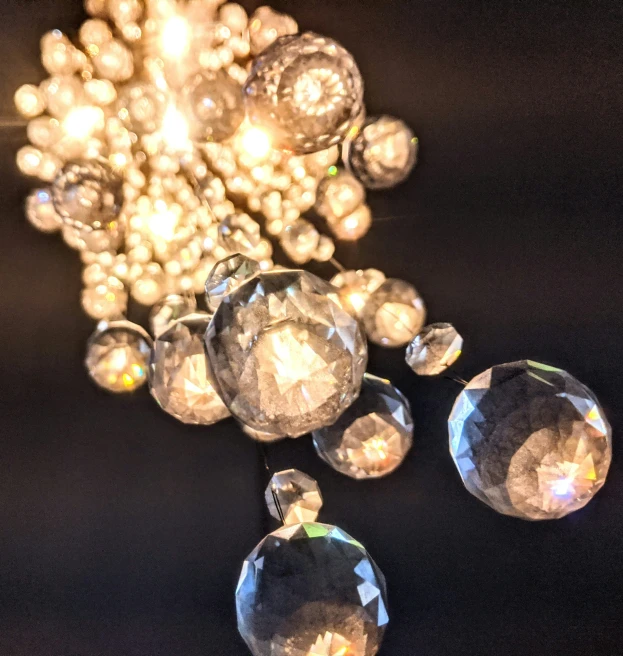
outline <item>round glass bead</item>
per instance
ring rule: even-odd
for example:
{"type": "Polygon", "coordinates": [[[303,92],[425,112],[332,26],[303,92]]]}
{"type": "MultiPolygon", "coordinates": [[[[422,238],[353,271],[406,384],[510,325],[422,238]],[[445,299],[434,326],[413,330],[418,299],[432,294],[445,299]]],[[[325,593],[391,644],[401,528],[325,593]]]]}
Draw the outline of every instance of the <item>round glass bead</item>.
{"type": "Polygon", "coordinates": [[[384,576],[361,544],[337,527],[318,523],[303,523],[281,528],[265,537],[244,562],[236,592],[236,605],[239,631],[254,656],[298,655],[373,656],[379,651],[388,620],[386,587],[384,576]]]}
{"type": "Polygon", "coordinates": [[[350,214],[338,219],[328,219],[328,224],[331,230],[337,239],[347,241],[351,241],[359,239],[365,235],[370,229],[372,222],[372,218],[370,209],[367,205],[363,204],[350,214]]]}
{"type": "Polygon", "coordinates": [[[105,228],[118,218],[123,201],[123,180],[115,174],[109,166],[96,161],[84,161],[72,161],[66,164],[54,182],[52,189],[53,202],[57,212],[67,224],[82,229],[96,229],[105,228]]]}
{"type": "Polygon", "coordinates": [[[99,48],[97,53],[93,58],[93,62],[98,75],[113,82],[122,82],[131,78],[134,72],[134,62],[132,53],[123,43],[115,39],[113,39],[102,44],[99,48]]]}
{"type": "Polygon", "coordinates": [[[28,197],[26,201],[25,213],[28,220],[34,227],[43,232],[49,233],[58,231],[63,225],[62,219],[55,210],[49,189],[35,189],[28,197]]]}
{"type": "Polygon", "coordinates": [[[260,272],[260,266],[258,262],[238,253],[228,257],[216,263],[210,273],[205,283],[206,301],[208,307],[212,312],[216,312],[223,299],[234,291],[241,285],[252,278],[260,272]]]}
{"type": "Polygon", "coordinates": [[[18,88],[14,97],[15,106],[21,115],[27,118],[33,118],[42,114],[46,107],[45,97],[42,91],[36,86],[29,84],[25,84],[18,88]]]}
{"type": "Polygon", "coordinates": [[[426,314],[424,302],[415,288],[407,282],[397,279],[387,279],[377,290],[370,295],[360,315],[369,339],[376,344],[391,347],[405,346],[419,331],[424,325],[426,314]]]}
{"type": "Polygon", "coordinates": [[[199,141],[222,141],[233,135],[242,122],[244,115],[244,111],[241,86],[221,69],[215,71],[205,70],[193,77],[186,85],[184,89],[184,101],[188,112],[193,138],[199,141]]]}
{"type": "Polygon", "coordinates": [[[365,374],[359,397],[340,417],[335,424],[320,429],[313,432],[314,445],[319,456],[336,471],[356,479],[378,478],[394,471],[403,461],[412,446],[414,426],[408,401],[389,381],[365,374]]]}
{"type": "Polygon", "coordinates": [[[333,175],[326,176],[320,183],[317,190],[316,211],[322,216],[332,221],[348,216],[364,203],[366,195],[364,186],[351,174],[346,171],[342,170],[333,175]]]}
{"type": "Polygon", "coordinates": [[[297,219],[292,225],[287,226],[281,237],[281,246],[288,257],[294,262],[298,264],[303,264],[309,262],[313,257],[319,244],[320,236],[313,224],[304,219],[297,219]]]}
{"type": "Polygon", "coordinates": [[[151,347],[151,337],[139,326],[127,321],[117,321],[109,323],[102,322],[88,341],[85,363],[88,374],[97,385],[111,392],[120,393],[132,391],[142,386],[147,380],[147,371],[151,347]]]}
{"type": "Polygon", "coordinates": [[[323,503],[318,483],[308,475],[296,469],[291,469],[274,473],[265,491],[265,501],[271,516],[287,525],[298,524],[304,522],[315,522],[323,503]]]}
{"type": "Polygon", "coordinates": [[[343,154],[344,160],[347,166],[365,186],[371,189],[383,189],[392,187],[404,181],[413,169],[417,160],[418,140],[408,126],[402,120],[387,116],[367,119],[359,130],[355,132],[352,138],[346,140],[343,154]]]}
{"type": "Polygon", "coordinates": [[[168,107],[168,103],[166,94],[153,85],[145,82],[132,82],[125,86],[120,93],[118,104],[118,114],[128,128],[140,136],[153,133],[162,127],[165,115],[168,107]]]}
{"type": "Polygon", "coordinates": [[[448,323],[434,323],[423,328],[408,345],[406,352],[406,362],[416,374],[429,376],[441,374],[453,364],[461,354],[463,346],[463,339],[452,325],[448,323]]]}
{"type": "Polygon", "coordinates": [[[363,81],[354,59],[342,46],[332,39],[310,32],[299,35],[282,36],[255,58],[251,72],[244,87],[245,104],[250,122],[268,130],[275,146],[302,154],[322,150],[343,140],[363,109],[363,81]]]}
{"type": "Polygon", "coordinates": [[[348,270],[340,272],[332,278],[331,283],[338,288],[341,302],[344,306],[353,316],[360,317],[363,310],[371,294],[375,291],[383,284],[386,279],[385,275],[380,271],[376,269],[368,269],[364,270],[348,270]]]}
{"type": "Polygon", "coordinates": [[[567,372],[531,360],[495,366],[472,379],[458,397],[449,418],[450,450],[466,488],[479,499],[500,513],[528,520],[557,519],[586,505],[604,484],[611,460],[611,430],[602,409],[593,393],[567,372]]]}
{"type": "Polygon", "coordinates": [[[358,322],[343,309],[334,286],[307,272],[282,270],[259,274],[238,288],[222,300],[206,334],[206,346],[212,369],[222,397],[234,416],[255,430],[297,437],[317,428],[334,422],[358,395],[367,360],[367,345],[358,322]]]}
{"type": "Polygon", "coordinates": [[[149,324],[153,334],[156,338],[162,333],[167,330],[173,322],[195,311],[197,306],[195,296],[174,294],[169,294],[156,303],[150,312],[149,319],[149,324]]]}
{"type": "Polygon", "coordinates": [[[251,55],[256,56],[269,46],[278,38],[282,36],[296,34],[298,31],[298,26],[296,22],[292,17],[278,12],[267,6],[260,6],[250,18],[248,23],[251,55]]]}
{"type": "Polygon", "coordinates": [[[211,384],[203,340],[210,318],[206,313],[193,313],[176,320],[162,333],[156,337],[150,360],[149,384],[151,393],[162,409],[183,423],[209,425],[229,416],[229,412],[211,384]]]}
{"type": "Polygon", "coordinates": [[[82,291],[81,301],[84,311],[91,317],[97,319],[109,319],[119,317],[125,313],[127,307],[128,295],[124,285],[121,281],[111,275],[105,279],[92,287],[87,287],[82,291]]]}

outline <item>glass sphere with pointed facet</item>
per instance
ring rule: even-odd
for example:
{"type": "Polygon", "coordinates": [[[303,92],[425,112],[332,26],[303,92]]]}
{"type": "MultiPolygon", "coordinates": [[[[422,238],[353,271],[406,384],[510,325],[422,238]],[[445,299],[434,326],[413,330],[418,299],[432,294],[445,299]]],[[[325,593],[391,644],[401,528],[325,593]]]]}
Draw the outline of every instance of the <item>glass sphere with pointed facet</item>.
{"type": "Polygon", "coordinates": [[[424,327],[409,344],[406,351],[406,362],[416,374],[424,376],[432,376],[441,374],[449,368],[460,357],[463,346],[463,339],[452,325],[448,323],[435,323],[424,327]]]}
{"type": "Polygon", "coordinates": [[[363,110],[363,80],[352,55],[334,40],[311,32],[285,36],[278,39],[254,60],[253,67],[244,87],[245,106],[250,120],[268,131],[275,146],[302,154],[323,150],[343,140],[363,110]]]}
{"type": "Polygon", "coordinates": [[[385,577],[361,544],[337,527],[318,523],[303,523],[281,528],[265,537],[244,562],[236,592],[236,605],[239,631],[254,656],[347,656],[374,656],[379,650],[388,621],[385,577]]]}
{"type": "Polygon", "coordinates": [[[479,499],[500,513],[530,520],[554,519],[562,517],[586,505],[604,484],[611,460],[611,429],[594,394],[566,371],[531,361],[520,361],[496,366],[473,378],[458,397],[449,418],[450,450],[466,488],[479,499]]]}
{"type": "Polygon", "coordinates": [[[215,380],[225,403],[235,417],[255,430],[297,437],[317,428],[333,423],[354,400],[359,392],[367,360],[367,344],[357,321],[344,309],[335,288],[324,280],[304,271],[281,270],[259,274],[236,289],[220,303],[206,334],[206,346],[215,380]]]}
{"type": "Polygon", "coordinates": [[[271,516],[287,525],[298,524],[302,522],[314,522],[317,518],[323,502],[317,481],[306,474],[296,469],[290,469],[275,473],[271,478],[265,492],[265,501],[271,516]]]}

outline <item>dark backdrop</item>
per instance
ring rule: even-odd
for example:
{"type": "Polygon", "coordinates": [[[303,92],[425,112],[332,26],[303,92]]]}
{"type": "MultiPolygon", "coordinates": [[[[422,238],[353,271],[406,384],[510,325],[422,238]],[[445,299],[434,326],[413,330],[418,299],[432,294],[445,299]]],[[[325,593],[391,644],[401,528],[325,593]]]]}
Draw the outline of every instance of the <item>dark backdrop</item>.
{"type": "MultiPolygon", "coordinates": [[[[429,305],[431,320],[453,321],[466,338],[465,353],[457,368],[466,379],[494,364],[529,357],[566,368],[597,392],[617,432],[622,421],[623,289],[621,254],[622,4],[538,0],[523,2],[290,0],[272,3],[297,17],[301,27],[335,36],[354,53],[365,77],[368,111],[393,113],[408,120],[421,139],[421,159],[413,178],[397,190],[369,195],[377,220],[370,234],[355,247],[340,249],[339,256],[350,267],[374,266],[416,284],[429,305]]],[[[22,220],[22,200],[32,183],[15,172],[14,153],[25,139],[22,127],[1,130],[0,386],[0,655],[5,656],[244,656],[246,649],[236,632],[233,592],[241,561],[270,527],[261,500],[263,477],[255,445],[228,422],[206,429],[183,427],[160,411],[144,390],[129,398],[112,398],[91,386],[82,368],[83,347],[93,325],[79,310],[80,264],[59,239],[36,233],[22,220]]],[[[617,453],[607,486],[587,508],[564,520],[534,524],[498,516],[465,492],[448,455],[445,421],[459,386],[445,379],[418,379],[404,366],[402,352],[372,349],[371,372],[390,377],[413,403],[416,445],[401,470],[384,480],[362,484],[342,477],[317,460],[308,437],[269,447],[273,468],[298,467],[319,479],[326,501],[321,517],[346,529],[367,546],[389,579],[391,620],[383,652],[389,656],[616,655],[622,654],[623,478],[617,453]]],[[[74,34],[83,16],[78,0],[3,0],[0,9],[1,108],[3,117],[13,117],[12,93],[19,84],[42,79],[37,43],[43,31],[57,27],[74,34]]]]}

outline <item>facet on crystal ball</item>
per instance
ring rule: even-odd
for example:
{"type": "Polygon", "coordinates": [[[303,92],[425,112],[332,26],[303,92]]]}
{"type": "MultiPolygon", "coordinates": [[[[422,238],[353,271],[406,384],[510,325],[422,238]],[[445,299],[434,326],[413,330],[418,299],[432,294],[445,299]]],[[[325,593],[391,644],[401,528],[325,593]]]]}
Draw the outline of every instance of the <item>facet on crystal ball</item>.
{"type": "Polygon", "coordinates": [[[165,332],[174,321],[196,311],[197,305],[195,297],[191,295],[169,294],[156,303],[151,309],[149,317],[149,322],[153,336],[158,337],[161,333],[165,332]]]}
{"type": "Polygon", "coordinates": [[[205,282],[206,302],[209,308],[213,313],[217,310],[223,299],[245,282],[249,280],[259,273],[261,269],[259,263],[239,253],[236,253],[216,263],[205,282]]]}
{"type": "Polygon", "coordinates": [[[426,310],[423,300],[415,288],[407,282],[397,279],[387,279],[370,295],[360,315],[369,339],[376,344],[389,347],[398,347],[406,345],[419,331],[423,327],[426,316],[426,310]]]}
{"type": "Polygon", "coordinates": [[[554,519],[562,517],[586,505],[604,484],[611,459],[611,429],[594,394],[576,379],[565,371],[531,361],[520,361],[496,366],[473,378],[458,397],[449,418],[450,450],[466,488],[479,499],[500,513],[530,520],[554,519]]]}
{"type": "Polygon", "coordinates": [[[363,80],[352,55],[334,40],[311,32],[280,37],[256,58],[244,88],[245,105],[250,122],[269,130],[274,146],[301,154],[319,151],[339,143],[344,139],[363,109],[363,80]]]}
{"type": "Polygon", "coordinates": [[[119,215],[123,201],[123,181],[108,165],[95,161],[79,160],[67,163],[55,180],[52,187],[52,196],[54,207],[65,223],[74,227],[87,230],[94,230],[108,227],[119,215]]]}
{"type": "Polygon", "coordinates": [[[254,656],[326,656],[374,656],[379,650],[388,621],[386,588],[384,576],[361,544],[337,527],[318,523],[303,523],[282,528],[266,536],[244,562],[236,592],[236,605],[239,631],[254,656]]]}
{"type": "Polygon", "coordinates": [[[324,280],[304,271],[280,270],[260,274],[236,289],[222,300],[206,332],[206,346],[213,373],[222,398],[234,417],[255,430],[296,437],[334,422],[357,397],[367,361],[367,344],[357,321],[342,306],[336,289],[324,280]]]}
{"type": "Polygon", "coordinates": [[[203,338],[211,317],[204,313],[193,313],[174,321],[167,330],[156,338],[151,355],[149,369],[149,381],[151,393],[162,409],[183,423],[209,425],[228,417],[229,413],[210,381],[208,363],[204,347],[203,338]]]}
{"type": "Polygon", "coordinates": [[[151,338],[141,327],[128,321],[121,320],[109,322],[101,322],[87,344],[87,350],[85,364],[88,374],[97,385],[111,392],[120,393],[132,391],[142,386],[147,380],[148,365],[151,347],[151,338]]]}
{"type": "Polygon", "coordinates": [[[315,522],[323,503],[318,483],[310,476],[296,469],[290,469],[274,473],[265,491],[265,501],[271,516],[287,525],[298,524],[304,522],[315,522]]]}
{"type": "Polygon", "coordinates": [[[216,71],[205,70],[192,77],[185,86],[183,93],[185,106],[190,119],[189,123],[193,137],[199,141],[222,141],[233,135],[242,122],[244,115],[244,111],[241,86],[224,71],[220,69],[216,71]]]}
{"type": "Polygon", "coordinates": [[[360,316],[371,294],[379,288],[386,279],[384,274],[380,271],[376,269],[367,269],[365,270],[348,270],[339,272],[332,278],[331,283],[339,289],[340,299],[353,316],[360,316]]]}
{"type": "Polygon", "coordinates": [[[377,478],[393,472],[403,461],[412,446],[414,426],[408,401],[389,381],[365,374],[359,397],[340,417],[335,424],[320,429],[313,432],[314,445],[319,456],[336,471],[357,479],[377,478]]]}
{"type": "Polygon", "coordinates": [[[401,120],[390,116],[368,117],[352,138],[347,139],[344,146],[343,155],[345,164],[366,187],[372,189],[384,189],[398,185],[407,178],[417,161],[418,141],[411,129],[401,120]]]}
{"type": "Polygon", "coordinates": [[[406,351],[406,362],[416,374],[430,376],[441,374],[459,358],[463,347],[463,339],[452,325],[448,323],[435,323],[424,327],[409,344],[406,351]]]}

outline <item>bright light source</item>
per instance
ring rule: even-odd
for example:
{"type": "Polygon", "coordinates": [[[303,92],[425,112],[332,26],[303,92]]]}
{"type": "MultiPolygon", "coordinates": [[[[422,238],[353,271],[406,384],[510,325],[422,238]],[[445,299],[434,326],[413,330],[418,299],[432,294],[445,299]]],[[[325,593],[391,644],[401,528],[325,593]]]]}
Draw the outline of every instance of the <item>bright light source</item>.
{"type": "Polygon", "coordinates": [[[189,126],[185,117],[174,105],[170,105],[166,111],[163,118],[162,131],[163,138],[167,146],[172,150],[177,152],[188,150],[190,146],[189,135],[189,126]]]}
{"type": "Polygon", "coordinates": [[[105,118],[103,110],[101,108],[93,106],[82,106],[73,108],[68,114],[63,121],[63,128],[68,136],[81,141],[88,139],[97,131],[103,129],[105,118]]]}
{"type": "Polygon", "coordinates": [[[162,54],[168,58],[175,59],[179,59],[188,52],[190,39],[190,26],[186,19],[180,16],[173,16],[166,21],[162,30],[161,37],[162,54]]]}
{"type": "Polygon", "coordinates": [[[154,237],[162,239],[167,242],[174,240],[178,224],[178,218],[175,213],[169,210],[164,211],[152,214],[147,220],[147,226],[149,231],[154,237]]]}
{"type": "Polygon", "coordinates": [[[257,160],[265,159],[268,155],[271,149],[271,141],[267,132],[261,128],[255,127],[249,127],[243,134],[241,138],[241,147],[249,156],[257,160]]]}

